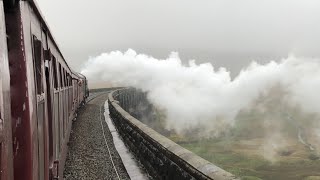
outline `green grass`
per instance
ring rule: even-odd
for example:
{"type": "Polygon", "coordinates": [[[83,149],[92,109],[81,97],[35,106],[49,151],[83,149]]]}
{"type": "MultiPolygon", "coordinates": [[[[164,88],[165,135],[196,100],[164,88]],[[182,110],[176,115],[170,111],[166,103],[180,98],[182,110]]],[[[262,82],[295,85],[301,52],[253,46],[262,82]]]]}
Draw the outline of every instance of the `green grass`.
{"type": "Polygon", "coordinates": [[[289,157],[283,160],[273,163],[266,160],[262,157],[254,154],[246,153],[241,153],[246,149],[239,147],[237,143],[233,142],[215,141],[206,140],[208,141],[202,141],[191,143],[184,143],[180,145],[218,166],[246,180],[265,179],[279,179],[283,180],[288,179],[292,180],[297,179],[304,179],[313,176],[312,178],[319,177],[320,175],[320,161],[312,161],[312,160],[294,157],[291,158],[289,157]]]}

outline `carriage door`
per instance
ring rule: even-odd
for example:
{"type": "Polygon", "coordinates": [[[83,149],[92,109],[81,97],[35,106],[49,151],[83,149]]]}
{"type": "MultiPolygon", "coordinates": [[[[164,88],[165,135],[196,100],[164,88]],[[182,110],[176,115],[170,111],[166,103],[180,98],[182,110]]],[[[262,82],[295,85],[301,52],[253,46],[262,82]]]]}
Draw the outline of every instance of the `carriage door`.
{"type": "Polygon", "coordinates": [[[10,97],[9,90],[10,92],[9,71],[7,47],[6,41],[7,43],[5,24],[4,16],[3,11],[2,1],[0,1],[0,180],[13,180],[13,171],[12,140],[11,118],[10,103],[10,97]]]}
{"type": "Polygon", "coordinates": [[[54,62],[50,61],[54,58],[53,57],[50,51],[50,50],[46,50],[45,53],[45,71],[46,91],[47,106],[48,118],[48,125],[49,145],[49,166],[51,175],[52,177],[52,170],[54,158],[54,144],[55,138],[54,136],[55,132],[54,126],[55,124],[53,120],[53,106],[52,108],[53,100],[53,95],[54,91],[53,87],[54,87],[53,83],[53,79],[52,74],[54,73],[52,69],[52,63],[55,63],[55,60],[54,62]]]}
{"type": "Polygon", "coordinates": [[[38,141],[38,176],[39,180],[41,180],[45,179],[45,173],[44,175],[45,169],[45,134],[44,130],[45,116],[45,97],[43,80],[44,68],[43,53],[42,42],[39,40],[34,36],[33,35],[34,56],[34,68],[35,78],[37,102],[37,127],[38,137],[37,135],[38,141]]]}
{"type": "MultiPolygon", "coordinates": [[[[13,178],[13,166],[12,162],[13,158],[12,153],[12,136],[11,131],[10,104],[9,98],[10,96],[8,95],[9,89],[8,91],[9,84],[4,84],[6,90],[3,91],[3,81],[7,81],[3,79],[2,78],[4,74],[1,70],[2,70],[0,66],[0,180],[12,180],[13,178]]],[[[2,62],[0,62],[1,65],[3,63],[2,62]]],[[[0,59],[0,61],[4,60],[0,59]]]]}

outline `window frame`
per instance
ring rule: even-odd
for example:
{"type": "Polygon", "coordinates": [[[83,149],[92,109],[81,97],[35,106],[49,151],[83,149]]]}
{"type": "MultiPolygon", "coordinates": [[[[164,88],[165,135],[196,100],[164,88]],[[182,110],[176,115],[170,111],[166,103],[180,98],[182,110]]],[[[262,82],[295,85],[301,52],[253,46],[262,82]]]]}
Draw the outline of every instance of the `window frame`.
{"type": "Polygon", "coordinates": [[[36,88],[36,94],[39,95],[43,94],[44,92],[44,88],[43,77],[44,73],[43,66],[44,59],[43,58],[43,54],[44,52],[41,40],[37,40],[39,39],[34,35],[33,36],[33,46],[32,44],[33,52],[33,56],[34,74],[34,80],[36,88]]]}

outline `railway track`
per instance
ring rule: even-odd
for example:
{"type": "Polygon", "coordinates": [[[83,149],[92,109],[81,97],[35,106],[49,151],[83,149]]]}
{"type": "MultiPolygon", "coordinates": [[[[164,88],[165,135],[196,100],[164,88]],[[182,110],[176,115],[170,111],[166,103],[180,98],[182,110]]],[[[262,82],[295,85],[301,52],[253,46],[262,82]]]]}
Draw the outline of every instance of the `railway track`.
{"type": "Polygon", "coordinates": [[[70,137],[69,150],[64,173],[64,178],[67,179],[130,179],[123,164],[119,155],[114,146],[112,136],[104,119],[103,109],[105,101],[106,101],[108,92],[103,92],[97,93],[88,98],[87,104],[79,112],[77,120],[74,122],[70,137]]]}
{"type": "Polygon", "coordinates": [[[118,179],[120,180],[120,176],[118,172],[113,159],[111,153],[108,143],[107,139],[106,138],[105,131],[103,126],[103,122],[101,117],[102,115],[101,110],[103,106],[104,108],[104,102],[100,107],[100,113],[99,115],[101,127],[103,134],[104,139],[106,147],[108,151],[108,154],[112,164],[113,168],[114,169],[117,176],[117,180],[118,179]]]}

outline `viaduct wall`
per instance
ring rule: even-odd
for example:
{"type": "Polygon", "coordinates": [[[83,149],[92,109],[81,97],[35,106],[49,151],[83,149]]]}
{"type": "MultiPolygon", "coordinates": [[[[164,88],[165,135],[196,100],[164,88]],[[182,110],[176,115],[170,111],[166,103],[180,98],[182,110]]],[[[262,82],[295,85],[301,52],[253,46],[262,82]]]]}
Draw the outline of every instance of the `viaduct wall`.
{"type": "MultiPolygon", "coordinates": [[[[135,117],[139,117],[139,112],[134,112],[134,107],[147,101],[145,94],[132,88],[128,88],[126,89],[116,90],[109,94],[109,98],[108,102],[109,106],[110,116],[114,123],[119,133],[126,144],[144,166],[150,175],[155,179],[213,179],[218,180],[233,179],[237,179],[235,176],[216,166],[182,147],[165,137],[161,135],[135,118],[127,112],[135,113],[135,117]]],[[[151,106],[147,105],[141,111],[150,111],[151,106]]]]}

